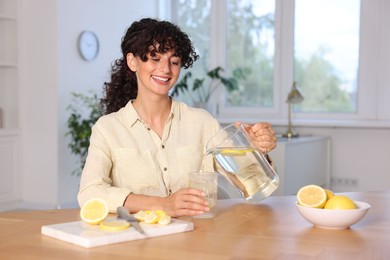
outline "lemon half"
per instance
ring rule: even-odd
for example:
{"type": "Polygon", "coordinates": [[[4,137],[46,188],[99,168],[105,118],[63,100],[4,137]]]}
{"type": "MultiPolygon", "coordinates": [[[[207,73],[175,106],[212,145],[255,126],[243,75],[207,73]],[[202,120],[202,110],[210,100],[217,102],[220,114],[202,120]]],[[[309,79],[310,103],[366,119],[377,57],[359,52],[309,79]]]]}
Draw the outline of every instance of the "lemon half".
{"type": "Polygon", "coordinates": [[[327,201],[327,194],[325,190],[321,187],[317,185],[306,185],[299,190],[297,194],[297,200],[300,205],[308,207],[317,208],[323,208],[325,205],[327,201]]]}
{"type": "Polygon", "coordinates": [[[80,211],[80,216],[83,221],[89,224],[93,224],[96,225],[100,223],[104,220],[105,220],[109,213],[108,205],[107,204],[105,200],[98,198],[93,198],[85,202],[80,211]]]}

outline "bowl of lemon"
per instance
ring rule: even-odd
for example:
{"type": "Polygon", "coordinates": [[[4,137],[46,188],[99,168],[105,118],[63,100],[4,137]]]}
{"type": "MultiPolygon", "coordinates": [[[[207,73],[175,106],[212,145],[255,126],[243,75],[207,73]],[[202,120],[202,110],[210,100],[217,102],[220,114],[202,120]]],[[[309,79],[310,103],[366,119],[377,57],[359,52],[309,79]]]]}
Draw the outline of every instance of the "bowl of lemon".
{"type": "Polygon", "coordinates": [[[325,189],[317,185],[306,185],[297,191],[297,198],[296,207],[301,216],[316,227],[332,229],[345,229],[358,222],[366,215],[371,206],[367,203],[359,201],[355,201],[345,195],[339,195],[332,192],[331,190],[325,189]]]}

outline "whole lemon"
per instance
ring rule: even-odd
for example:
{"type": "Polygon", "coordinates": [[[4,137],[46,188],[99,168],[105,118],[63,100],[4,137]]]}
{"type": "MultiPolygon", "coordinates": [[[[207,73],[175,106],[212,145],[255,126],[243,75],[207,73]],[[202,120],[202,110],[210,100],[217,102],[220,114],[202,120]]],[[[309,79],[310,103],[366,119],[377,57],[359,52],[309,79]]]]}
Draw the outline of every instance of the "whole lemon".
{"type": "Polygon", "coordinates": [[[326,203],[324,207],[324,209],[356,209],[357,207],[353,200],[348,197],[344,195],[335,195],[329,199],[326,203]]]}
{"type": "Polygon", "coordinates": [[[335,196],[334,192],[328,189],[324,189],[327,195],[327,200],[328,200],[334,196],[335,196]]]}

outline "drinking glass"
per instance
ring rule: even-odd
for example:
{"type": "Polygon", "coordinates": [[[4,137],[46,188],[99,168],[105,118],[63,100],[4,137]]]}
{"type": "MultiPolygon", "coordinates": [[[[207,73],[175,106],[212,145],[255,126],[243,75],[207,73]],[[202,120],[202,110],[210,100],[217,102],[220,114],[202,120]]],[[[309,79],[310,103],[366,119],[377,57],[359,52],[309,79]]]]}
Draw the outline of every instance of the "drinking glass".
{"type": "Polygon", "coordinates": [[[208,202],[209,211],[202,214],[194,216],[194,218],[213,218],[216,213],[217,191],[218,186],[217,181],[218,174],[215,172],[207,172],[201,171],[199,172],[195,172],[189,173],[189,187],[198,189],[203,191],[208,202]]]}

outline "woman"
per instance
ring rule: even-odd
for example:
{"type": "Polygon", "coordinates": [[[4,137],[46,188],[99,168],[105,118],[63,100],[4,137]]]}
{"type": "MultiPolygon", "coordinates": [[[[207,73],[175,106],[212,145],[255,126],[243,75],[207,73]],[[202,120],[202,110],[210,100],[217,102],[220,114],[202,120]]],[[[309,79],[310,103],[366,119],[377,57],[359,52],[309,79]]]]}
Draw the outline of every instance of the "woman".
{"type": "MultiPolygon", "coordinates": [[[[80,206],[87,200],[93,197],[100,197],[108,203],[111,212],[115,212],[118,206],[125,206],[131,213],[143,209],[161,209],[171,216],[187,216],[201,214],[209,210],[207,202],[202,198],[204,194],[200,190],[187,188],[188,173],[200,170],[202,162],[205,170],[214,171],[213,160],[210,156],[204,157],[206,143],[220,128],[218,121],[204,110],[189,107],[185,104],[170,97],[169,92],[178,80],[181,68],[188,68],[199,58],[186,34],[170,22],[146,18],[135,22],[130,26],[122,40],[121,48],[123,56],[113,64],[111,74],[111,81],[105,83],[105,95],[101,102],[105,114],[93,125],[87,160],[82,174],[78,198],[80,206]]],[[[268,151],[272,150],[276,143],[275,133],[268,123],[259,123],[250,127],[251,134],[255,137],[259,148],[268,151]]]]}

